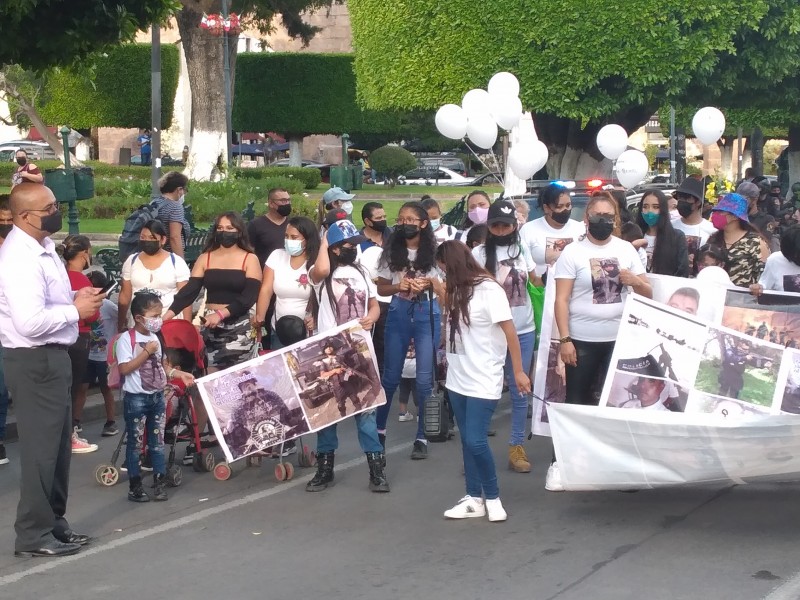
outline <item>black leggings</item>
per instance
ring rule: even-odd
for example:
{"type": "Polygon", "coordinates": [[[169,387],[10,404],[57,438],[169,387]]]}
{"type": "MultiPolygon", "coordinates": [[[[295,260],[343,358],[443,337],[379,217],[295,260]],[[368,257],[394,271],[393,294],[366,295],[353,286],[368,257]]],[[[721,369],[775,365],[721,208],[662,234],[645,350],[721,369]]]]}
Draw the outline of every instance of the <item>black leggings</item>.
{"type": "Polygon", "coordinates": [[[592,342],[573,340],[577,357],[577,366],[565,366],[566,376],[566,404],[598,405],[594,391],[601,392],[616,342],[592,342]]]}

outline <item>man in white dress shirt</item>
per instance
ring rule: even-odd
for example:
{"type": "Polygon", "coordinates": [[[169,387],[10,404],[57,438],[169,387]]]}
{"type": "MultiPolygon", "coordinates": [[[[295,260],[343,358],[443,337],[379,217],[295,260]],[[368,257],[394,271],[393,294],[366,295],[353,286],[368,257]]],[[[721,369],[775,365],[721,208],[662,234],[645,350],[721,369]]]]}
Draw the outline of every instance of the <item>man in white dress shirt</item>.
{"type": "Polygon", "coordinates": [[[99,289],[87,288],[72,293],[65,268],[49,236],[60,230],[62,222],[59,208],[50,189],[39,184],[23,183],[13,189],[10,200],[14,226],[0,249],[0,340],[4,349],[4,364],[8,388],[15,402],[20,450],[21,476],[20,502],[17,510],[15,556],[60,556],[77,553],[90,537],[73,532],[65,518],[68,490],[72,427],[71,406],[71,363],[66,349],[78,339],[78,319],[89,317],[99,309],[103,296],[99,289]]]}

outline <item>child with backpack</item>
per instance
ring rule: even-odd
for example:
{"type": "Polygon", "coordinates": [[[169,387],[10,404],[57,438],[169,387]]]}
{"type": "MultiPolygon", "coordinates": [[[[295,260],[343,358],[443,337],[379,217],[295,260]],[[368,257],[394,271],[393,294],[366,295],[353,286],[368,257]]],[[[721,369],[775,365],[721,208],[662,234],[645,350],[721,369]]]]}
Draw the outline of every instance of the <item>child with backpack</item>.
{"type": "Polygon", "coordinates": [[[116,364],[121,380],[126,430],[129,442],[126,446],[126,460],[129,476],[128,500],[135,502],[149,502],[151,497],[143,490],[139,461],[139,449],[136,443],[138,424],[144,419],[146,428],[148,446],[154,474],[154,500],[163,501],[168,499],[165,489],[166,469],[164,451],[165,406],[164,389],[167,379],[178,378],[186,385],[192,385],[195,377],[172,366],[167,374],[162,362],[163,358],[162,344],[158,334],[162,324],[162,305],[158,296],[147,291],[134,295],[131,304],[131,313],[135,324],[133,328],[118,335],[115,344],[116,364]]]}

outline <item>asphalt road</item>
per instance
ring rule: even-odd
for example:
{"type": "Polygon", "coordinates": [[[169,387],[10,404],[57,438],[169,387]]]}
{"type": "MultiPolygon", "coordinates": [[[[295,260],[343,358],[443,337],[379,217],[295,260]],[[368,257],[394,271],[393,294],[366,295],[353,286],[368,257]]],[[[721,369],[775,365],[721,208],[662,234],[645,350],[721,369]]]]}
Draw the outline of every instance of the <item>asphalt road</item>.
{"type": "MultiPolygon", "coordinates": [[[[69,518],[75,530],[96,536],[95,542],[78,555],[62,559],[16,559],[13,555],[13,523],[18,494],[17,444],[8,445],[11,463],[0,468],[0,600],[96,598],[245,599],[321,598],[344,599],[473,599],[646,600],[796,598],[800,527],[797,484],[685,488],[635,493],[604,492],[552,494],[544,491],[543,483],[550,452],[549,440],[537,438],[527,444],[535,468],[530,475],[507,471],[505,439],[510,423],[506,413],[496,419],[498,434],[492,443],[499,469],[501,496],[510,518],[503,524],[484,520],[446,521],[441,514],[464,494],[459,442],[431,444],[428,460],[412,462],[408,457],[416,423],[391,423],[388,464],[391,494],[371,494],[367,488],[367,467],[359,451],[352,420],[341,426],[335,487],[319,494],[306,493],[303,488],[312,471],[299,469],[293,482],[276,483],[269,460],[260,468],[244,469],[226,483],[184,467],[184,481],[167,502],[138,505],[126,501],[127,482],[105,489],[94,482],[94,466],[110,458],[116,438],[102,440],[98,453],[73,457],[69,518]]],[[[84,428],[90,440],[99,440],[99,425],[84,428]]]]}

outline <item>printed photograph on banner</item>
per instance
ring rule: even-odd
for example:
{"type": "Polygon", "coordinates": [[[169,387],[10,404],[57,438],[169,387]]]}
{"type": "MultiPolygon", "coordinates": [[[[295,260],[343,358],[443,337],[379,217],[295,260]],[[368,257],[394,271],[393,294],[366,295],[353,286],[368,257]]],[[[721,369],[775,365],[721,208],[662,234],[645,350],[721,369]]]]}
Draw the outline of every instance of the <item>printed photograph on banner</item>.
{"type": "Polygon", "coordinates": [[[653,300],[665,304],[675,309],[697,317],[701,320],[716,324],[721,324],[727,289],[716,284],[699,282],[697,280],[659,275],[647,275],[653,287],[653,300]]]}
{"type": "Polygon", "coordinates": [[[726,398],[737,399],[753,406],[770,409],[773,403],[779,370],[783,355],[782,347],[752,338],[728,329],[709,327],[703,348],[696,381],[694,386],[698,391],[726,398]]]}
{"type": "Polygon", "coordinates": [[[446,328],[445,335],[446,352],[453,354],[457,354],[461,355],[465,354],[465,350],[461,330],[461,323],[463,322],[452,313],[447,316],[445,328],[446,328]]]}
{"type": "Polygon", "coordinates": [[[777,391],[782,392],[782,396],[776,399],[773,409],[778,408],[781,412],[791,414],[800,415],[800,351],[791,349],[785,351],[778,378],[777,391]]]}
{"type": "Polygon", "coordinates": [[[281,355],[275,354],[254,359],[235,367],[198,380],[198,387],[223,450],[229,460],[235,460],[289,440],[309,431],[298,397],[293,388],[281,355]]]}
{"type": "Polygon", "coordinates": [[[554,317],[555,279],[549,277],[546,287],[543,309],[542,326],[539,335],[539,346],[534,367],[533,390],[533,411],[531,429],[534,435],[551,436],[547,407],[547,403],[564,403],[566,398],[565,379],[565,366],[560,357],[560,335],[554,317]]]}
{"type": "Polygon", "coordinates": [[[701,392],[697,390],[693,390],[689,392],[689,398],[686,412],[691,413],[697,413],[714,414],[723,417],[731,417],[770,414],[769,408],[730,398],[701,392]]]}
{"type": "Polygon", "coordinates": [[[593,304],[612,304],[623,302],[621,297],[623,285],[620,279],[620,264],[618,258],[591,258],[590,263],[593,291],[593,304]]]}
{"type": "Polygon", "coordinates": [[[505,291],[511,307],[524,306],[527,298],[526,277],[517,267],[517,259],[507,259],[499,262],[498,266],[496,279],[503,285],[505,291]]]}
{"type": "Polygon", "coordinates": [[[545,260],[546,264],[550,265],[554,264],[563,251],[566,246],[573,241],[573,238],[562,238],[546,237],[545,254],[545,260]]]}
{"type": "Polygon", "coordinates": [[[662,411],[683,412],[688,398],[688,390],[679,386],[673,381],[663,377],[663,371],[654,359],[647,357],[637,365],[631,361],[627,364],[632,368],[628,371],[617,370],[613,373],[609,398],[606,406],[628,409],[641,409],[655,411],[662,411]]]}
{"type": "Polygon", "coordinates": [[[345,326],[335,334],[316,336],[313,342],[285,353],[284,357],[294,386],[311,429],[316,430],[332,424],[346,417],[385,403],[385,397],[371,347],[367,340],[370,334],[359,327],[349,328],[345,326]]]}
{"type": "Polygon", "coordinates": [[[358,289],[358,285],[363,285],[363,281],[359,282],[353,279],[347,278],[333,278],[331,285],[338,312],[338,319],[345,320],[359,319],[364,316],[366,303],[366,292],[362,289],[358,289]]]}
{"type": "Polygon", "coordinates": [[[765,293],[758,297],[753,296],[745,291],[729,290],[726,297],[722,321],[723,326],[762,340],[789,348],[800,348],[800,294],[792,294],[776,292],[765,293]]]}

